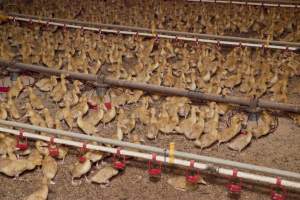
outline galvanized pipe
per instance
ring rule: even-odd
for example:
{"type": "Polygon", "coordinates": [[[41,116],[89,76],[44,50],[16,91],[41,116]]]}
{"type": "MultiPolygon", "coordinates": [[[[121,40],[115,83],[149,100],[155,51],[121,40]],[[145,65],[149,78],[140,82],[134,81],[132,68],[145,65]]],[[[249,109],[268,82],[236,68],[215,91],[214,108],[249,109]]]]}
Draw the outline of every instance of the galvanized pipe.
{"type": "MultiPolygon", "coordinates": [[[[105,144],[109,144],[111,145],[140,150],[153,153],[157,153],[161,155],[169,155],[170,153],[168,149],[163,149],[156,147],[126,142],[112,139],[95,136],[88,135],[56,129],[52,129],[43,127],[35,126],[23,123],[16,122],[12,121],[0,120],[0,124],[4,126],[8,126],[18,128],[28,129],[57,135],[70,137],[79,139],[84,140],[94,141],[105,144]]],[[[189,160],[193,160],[210,163],[218,165],[227,166],[234,168],[243,169],[253,171],[261,172],[277,176],[284,177],[288,177],[296,179],[300,179],[300,174],[298,173],[292,172],[276,169],[266,167],[243,163],[211,157],[184,152],[178,151],[174,151],[174,156],[178,158],[183,158],[189,160]]]]}
{"type": "MultiPolygon", "coordinates": [[[[230,96],[226,96],[210,94],[207,94],[199,92],[182,89],[168,87],[155,85],[122,80],[117,80],[108,78],[104,78],[100,81],[106,84],[116,87],[122,87],[132,89],[136,89],[154,93],[158,93],[166,95],[187,97],[193,100],[200,101],[213,101],[221,103],[225,103],[236,104],[243,106],[255,106],[268,109],[273,109],[285,111],[290,112],[300,113],[300,105],[294,104],[279,103],[258,99],[254,105],[252,99],[246,98],[230,96]]],[[[95,82],[99,81],[100,77],[96,75],[87,74],[74,72],[70,72],[63,70],[59,70],[35,65],[20,63],[13,63],[0,59],[0,67],[14,67],[19,69],[41,73],[48,75],[57,75],[64,74],[69,78],[95,82]]]]}
{"type": "Polygon", "coordinates": [[[243,1],[231,0],[186,0],[189,2],[195,2],[208,3],[212,3],[231,4],[244,5],[255,6],[259,6],[274,7],[293,8],[298,8],[300,7],[299,2],[294,1],[282,0],[276,0],[278,1],[272,0],[247,0],[243,1]]]}
{"type": "Polygon", "coordinates": [[[82,21],[63,19],[42,17],[36,16],[13,13],[9,13],[9,19],[14,20],[26,22],[52,25],[57,26],[68,28],[74,28],[78,29],[94,31],[104,33],[109,33],[131,35],[137,35],[147,37],[170,39],[180,40],[203,43],[210,43],[220,45],[241,46],[245,46],[259,48],[266,48],[286,50],[295,51],[300,48],[300,43],[295,42],[275,41],[269,41],[257,39],[215,35],[194,33],[173,31],[165,30],[158,29],[153,32],[153,30],[146,28],[119,25],[103,24],[82,21]]]}

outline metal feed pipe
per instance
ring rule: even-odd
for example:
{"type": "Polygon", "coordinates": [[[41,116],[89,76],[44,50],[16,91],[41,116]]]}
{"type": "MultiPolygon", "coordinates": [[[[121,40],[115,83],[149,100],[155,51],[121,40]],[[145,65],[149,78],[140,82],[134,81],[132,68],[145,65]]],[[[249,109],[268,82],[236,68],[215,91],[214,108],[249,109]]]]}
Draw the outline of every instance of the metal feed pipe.
{"type": "MultiPolygon", "coordinates": [[[[117,153],[119,149],[110,147],[101,146],[99,145],[87,144],[80,142],[64,139],[56,138],[35,134],[28,132],[23,132],[23,136],[29,138],[37,140],[43,140],[49,142],[53,142],[57,144],[62,144],[75,147],[81,147],[85,144],[87,149],[100,151],[115,154],[117,153]]],[[[239,178],[254,182],[268,183],[274,185],[277,183],[278,179],[276,178],[260,175],[238,171],[235,177],[239,178]]],[[[120,150],[121,155],[122,155],[149,160],[153,159],[152,154],[147,153],[143,153],[130,150],[120,150]]],[[[229,177],[233,176],[235,170],[233,169],[217,168],[213,168],[215,173],[220,175],[224,175],[229,177]]],[[[300,188],[300,183],[292,181],[286,180],[281,180],[281,185],[289,188],[299,190],[300,188]]],[[[176,158],[172,160],[172,164],[182,166],[189,167],[191,162],[191,161],[176,158]]],[[[206,164],[195,162],[193,168],[201,170],[208,170],[212,168],[212,167],[206,164]]],[[[21,131],[5,128],[0,127],[0,132],[8,133],[19,136],[21,131]]],[[[171,158],[167,156],[161,156],[159,155],[155,157],[157,161],[170,163],[171,158]]]]}
{"type": "Polygon", "coordinates": [[[8,16],[10,20],[17,21],[21,21],[31,23],[36,23],[40,24],[47,25],[57,26],[65,28],[72,28],[84,30],[94,31],[100,33],[108,33],[119,34],[157,38],[171,39],[178,40],[189,41],[197,43],[209,43],[219,45],[242,46],[252,47],[259,48],[265,48],[285,50],[295,51],[300,48],[300,43],[293,42],[277,41],[269,41],[257,39],[243,38],[239,37],[225,36],[215,35],[184,32],[173,31],[158,29],[154,31],[150,29],[137,27],[127,26],[122,25],[102,24],[83,21],[72,20],[55,18],[51,18],[28,15],[14,13],[10,13],[8,16]]]}
{"type": "Polygon", "coordinates": [[[195,2],[208,3],[212,3],[231,4],[244,5],[257,6],[274,7],[293,8],[300,8],[299,2],[286,0],[246,0],[242,1],[232,0],[186,0],[189,2],[195,2]]]}
{"type": "MultiPolygon", "coordinates": [[[[112,139],[95,136],[93,136],[72,132],[57,129],[53,129],[26,124],[12,121],[0,120],[0,124],[7,126],[18,128],[27,129],[53,134],[61,136],[65,136],[79,139],[93,141],[105,144],[109,144],[111,145],[140,150],[153,153],[157,153],[161,155],[170,155],[170,151],[166,149],[162,149],[157,147],[150,146],[121,141],[112,139]]],[[[184,152],[179,151],[175,151],[171,153],[177,158],[183,158],[188,160],[192,160],[211,163],[217,165],[228,166],[232,168],[236,168],[253,171],[260,172],[282,177],[287,177],[296,179],[300,179],[300,174],[298,173],[292,172],[276,169],[266,167],[243,163],[211,157],[184,152]]]]}
{"type": "Polygon", "coordinates": [[[27,64],[21,63],[15,63],[9,62],[0,58],[0,67],[6,67],[15,68],[23,70],[32,71],[49,75],[58,75],[65,74],[69,78],[96,82],[94,83],[99,83],[106,84],[111,86],[142,90],[148,92],[165,94],[166,95],[187,97],[193,100],[212,101],[223,103],[237,104],[243,106],[248,106],[252,108],[259,107],[269,109],[275,109],[290,112],[300,113],[300,105],[294,104],[279,103],[260,99],[255,99],[255,100],[247,98],[209,94],[207,94],[195,91],[155,85],[123,80],[118,80],[107,78],[101,77],[96,75],[64,71],[66,70],[59,70],[36,65],[27,64]]]}

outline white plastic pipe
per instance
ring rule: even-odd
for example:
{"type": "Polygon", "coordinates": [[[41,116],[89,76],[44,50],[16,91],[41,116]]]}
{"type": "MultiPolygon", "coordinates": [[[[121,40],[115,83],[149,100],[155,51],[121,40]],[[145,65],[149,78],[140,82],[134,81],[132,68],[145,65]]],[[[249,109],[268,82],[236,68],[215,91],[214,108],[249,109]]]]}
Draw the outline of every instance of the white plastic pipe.
{"type": "Polygon", "coordinates": [[[156,37],[166,39],[175,39],[184,41],[197,42],[216,44],[224,45],[239,46],[243,46],[261,48],[266,48],[284,50],[289,49],[287,50],[294,51],[298,49],[296,47],[271,44],[264,44],[245,42],[229,41],[223,40],[207,39],[191,37],[176,36],[172,35],[160,34],[155,34],[144,32],[129,31],[109,29],[101,29],[93,27],[85,26],[74,25],[72,24],[62,23],[47,21],[39,19],[34,19],[22,17],[9,16],[10,21],[11,20],[15,20],[19,21],[37,23],[47,25],[45,24],[56,26],[70,28],[86,30],[99,32],[101,30],[102,33],[111,33],[118,34],[131,35],[133,36],[137,34],[140,36],[156,38],[156,37]]]}
{"type": "MultiPolygon", "coordinates": [[[[264,183],[271,184],[277,184],[277,178],[270,177],[259,175],[243,172],[237,172],[237,177],[243,179],[251,181],[264,183]]],[[[137,158],[141,158],[147,160],[152,160],[152,154],[133,151],[127,150],[122,150],[119,152],[123,155],[137,158]]],[[[117,148],[107,147],[98,145],[86,144],[86,148],[91,150],[95,150],[109,153],[116,154],[118,150],[117,148]]],[[[52,141],[57,144],[62,144],[75,147],[82,147],[85,143],[64,139],[56,138],[52,141]]],[[[23,136],[32,139],[46,141],[50,143],[51,137],[36,134],[27,132],[23,132],[23,136]]],[[[295,189],[300,189],[300,183],[292,181],[286,180],[281,180],[282,186],[295,189]]],[[[190,166],[190,161],[175,158],[173,160],[173,164],[176,165],[188,167],[190,166]]],[[[217,168],[216,172],[221,175],[232,176],[233,169],[217,168]]],[[[9,129],[0,127],[0,132],[8,133],[14,135],[18,135],[21,133],[17,130],[9,129]]],[[[195,169],[204,170],[208,169],[209,167],[208,165],[203,163],[195,162],[194,167],[195,169]]],[[[158,156],[156,158],[157,161],[166,162],[170,162],[170,157],[158,156]]]]}
{"type": "MultiPolygon", "coordinates": [[[[72,132],[56,129],[52,129],[43,127],[35,126],[28,124],[17,122],[12,121],[0,120],[0,124],[14,127],[33,130],[53,134],[70,137],[79,139],[84,140],[94,141],[107,144],[129,148],[150,152],[152,153],[165,154],[169,155],[170,154],[169,150],[151,146],[141,145],[143,144],[138,144],[106,138],[88,135],[72,132]]],[[[300,174],[298,173],[282,170],[260,166],[244,163],[212,157],[205,156],[201,155],[178,151],[174,151],[174,156],[190,160],[194,160],[204,162],[220,165],[224,165],[233,168],[244,169],[259,172],[271,174],[276,176],[285,177],[289,177],[295,179],[300,179],[300,174]]]]}
{"type": "Polygon", "coordinates": [[[259,6],[274,7],[278,7],[295,8],[299,8],[300,6],[297,4],[291,4],[283,2],[273,3],[261,1],[262,2],[246,1],[248,0],[243,1],[239,1],[221,0],[186,0],[190,2],[195,2],[212,3],[216,3],[229,4],[246,5],[259,6]]]}

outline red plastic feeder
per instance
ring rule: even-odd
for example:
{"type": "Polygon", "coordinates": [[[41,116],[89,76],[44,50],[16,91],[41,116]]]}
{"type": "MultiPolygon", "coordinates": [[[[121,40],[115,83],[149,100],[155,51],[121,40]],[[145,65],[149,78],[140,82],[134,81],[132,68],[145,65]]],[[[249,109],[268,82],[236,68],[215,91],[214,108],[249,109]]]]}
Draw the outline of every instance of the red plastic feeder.
{"type": "Polygon", "coordinates": [[[194,165],[195,161],[193,160],[190,161],[190,166],[188,170],[186,172],[186,182],[189,184],[193,185],[197,185],[200,178],[200,175],[198,169],[196,172],[194,169],[194,165]]]}
{"type": "Polygon", "coordinates": [[[117,152],[118,153],[114,154],[113,160],[113,164],[114,168],[121,171],[125,169],[126,165],[126,159],[125,155],[122,156],[120,152],[122,150],[119,148],[118,147],[117,152]]]}
{"type": "Polygon", "coordinates": [[[54,141],[54,137],[51,137],[50,140],[48,147],[49,155],[52,157],[58,157],[59,155],[59,150],[55,144],[54,141]]]}
{"type": "Polygon", "coordinates": [[[80,152],[79,161],[80,163],[84,163],[86,161],[86,157],[83,155],[85,154],[87,150],[86,143],[85,144],[84,142],[82,147],[80,147],[80,152]]]}
{"type": "Polygon", "coordinates": [[[0,93],[5,93],[9,92],[10,87],[9,89],[9,87],[5,87],[1,86],[0,89],[0,93]]]}
{"type": "Polygon", "coordinates": [[[227,188],[230,195],[239,196],[241,194],[242,190],[242,184],[241,179],[240,179],[237,177],[238,171],[237,169],[233,169],[233,173],[231,177],[232,181],[231,183],[227,185],[227,188]]]}
{"type": "Polygon", "coordinates": [[[149,160],[148,163],[148,172],[150,180],[154,181],[158,181],[161,177],[162,169],[161,171],[162,164],[161,162],[156,160],[156,156],[157,156],[154,152],[152,155],[152,160],[149,160]]]}
{"type": "Polygon", "coordinates": [[[18,148],[18,150],[24,151],[28,149],[29,146],[28,143],[27,137],[24,137],[23,132],[25,131],[22,129],[20,129],[19,136],[18,134],[17,139],[16,148],[18,148]]]}
{"type": "Polygon", "coordinates": [[[97,103],[96,103],[92,101],[88,101],[89,108],[94,110],[98,110],[98,106],[97,103]]]}
{"type": "Polygon", "coordinates": [[[271,192],[271,200],[285,200],[287,195],[286,192],[285,188],[283,187],[281,183],[281,180],[278,176],[276,182],[275,188],[274,185],[271,192]]]}
{"type": "Polygon", "coordinates": [[[107,95],[105,95],[104,98],[104,104],[106,109],[108,110],[112,109],[112,105],[110,97],[107,95]]]}

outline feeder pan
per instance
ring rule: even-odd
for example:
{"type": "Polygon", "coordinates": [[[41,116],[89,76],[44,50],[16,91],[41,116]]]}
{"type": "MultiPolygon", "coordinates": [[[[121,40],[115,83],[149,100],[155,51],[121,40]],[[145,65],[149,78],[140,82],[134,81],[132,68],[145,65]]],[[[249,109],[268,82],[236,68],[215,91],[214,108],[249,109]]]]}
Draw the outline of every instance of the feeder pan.
{"type": "Polygon", "coordinates": [[[48,148],[49,154],[51,157],[58,157],[59,155],[59,151],[57,147],[54,142],[54,138],[52,137],[51,137],[48,148]]]}
{"type": "Polygon", "coordinates": [[[87,160],[85,156],[80,156],[79,158],[79,162],[82,163],[83,163],[87,160]]]}
{"type": "Polygon", "coordinates": [[[83,143],[82,147],[80,147],[80,154],[79,158],[78,158],[80,163],[83,163],[87,160],[85,156],[83,155],[85,154],[87,150],[86,143],[83,143]]]}
{"type": "Polygon", "coordinates": [[[275,187],[272,188],[271,195],[271,200],[285,200],[287,195],[286,192],[285,188],[283,187],[281,183],[281,180],[278,176],[277,178],[275,187]],[[276,189],[280,189],[281,191],[282,192],[275,191],[276,189]]]}
{"type": "Polygon", "coordinates": [[[156,155],[154,152],[152,155],[152,160],[149,160],[148,163],[148,172],[150,180],[154,181],[158,181],[161,177],[161,171],[162,173],[161,167],[162,163],[161,162],[156,160],[156,155]]]}
{"type": "Polygon", "coordinates": [[[125,154],[122,158],[120,150],[121,151],[120,147],[119,149],[118,147],[116,154],[114,154],[113,161],[113,165],[115,169],[122,171],[125,169],[126,165],[126,159],[125,154]]]}
{"type": "Polygon", "coordinates": [[[190,161],[190,166],[188,170],[186,172],[186,182],[189,184],[193,185],[197,185],[200,177],[199,172],[200,171],[198,171],[193,174],[192,172],[194,169],[194,165],[195,161],[193,160],[190,161]]]}
{"type": "Polygon", "coordinates": [[[237,176],[238,171],[237,169],[233,169],[233,173],[231,177],[229,177],[233,180],[232,181],[231,183],[227,185],[227,190],[228,188],[229,195],[238,196],[241,194],[242,190],[242,185],[241,178],[240,180],[237,176]]]}
{"type": "Polygon", "coordinates": [[[2,87],[1,85],[0,89],[0,93],[5,93],[9,92],[9,89],[11,88],[7,87],[2,87]]]}
{"type": "Polygon", "coordinates": [[[17,141],[16,148],[17,148],[22,151],[23,151],[27,150],[29,146],[28,143],[27,137],[24,137],[23,135],[23,131],[21,128],[19,135],[17,137],[17,141]]]}

